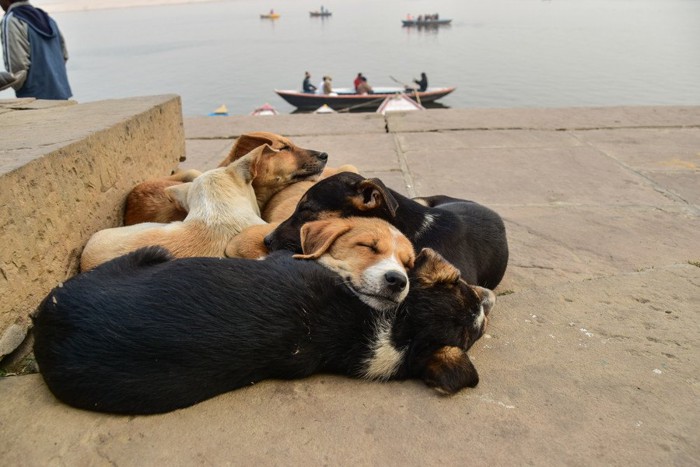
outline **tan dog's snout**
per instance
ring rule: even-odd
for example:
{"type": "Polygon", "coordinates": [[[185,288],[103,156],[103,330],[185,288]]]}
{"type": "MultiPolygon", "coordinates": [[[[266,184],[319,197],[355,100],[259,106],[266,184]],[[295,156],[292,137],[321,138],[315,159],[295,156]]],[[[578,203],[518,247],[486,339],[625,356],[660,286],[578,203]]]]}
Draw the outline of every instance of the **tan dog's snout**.
{"type": "Polygon", "coordinates": [[[395,293],[401,292],[405,289],[408,284],[408,280],[407,276],[403,273],[397,270],[393,270],[385,273],[384,277],[387,288],[391,291],[395,293]]]}
{"type": "Polygon", "coordinates": [[[313,151],[313,155],[320,161],[324,163],[326,163],[328,159],[328,154],[325,152],[323,152],[313,151]]]}

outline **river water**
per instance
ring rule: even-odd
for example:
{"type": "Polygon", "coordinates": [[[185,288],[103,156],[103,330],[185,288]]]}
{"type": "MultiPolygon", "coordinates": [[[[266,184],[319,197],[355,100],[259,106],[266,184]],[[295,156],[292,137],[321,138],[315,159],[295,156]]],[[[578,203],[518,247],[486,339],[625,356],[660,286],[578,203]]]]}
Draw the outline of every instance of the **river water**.
{"type": "MultiPolygon", "coordinates": [[[[700,104],[700,0],[381,0],[329,0],[322,4],[334,14],[330,19],[312,18],[307,13],[322,6],[318,0],[224,0],[211,2],[70,11],[70,0],[34,0],[34,4],[52,13],[65,35],[71,57],[67,65],[76,100],[83,102],[112,98],[171,93],[182,95],[184,115],[205,115],[224,103],[232,114],[245,114],[268,101],[283,113],[294,110],[274,93],[274,89],[299,89],[306,69],[317,83],[323,75],[331,75],[335,86],[350,86],[357,72],[364,72],[372,86],[395,85],[391,78],[407,83],[425,70],[432,86],[457,86],[457,91],[440,101],[444,106],[462,108],[700,104]],[[453,20],[451,26],[428,30],[401,27],[402,17],[436,12],[453,20]],[[278,20],[259,19],[271,7],[282,15],[278,20]]],[[[0,91],[0,98],[13,97],[12,91],[0,91]]],[[[111,2],[98,0],[93,7],[111,2]]]]}

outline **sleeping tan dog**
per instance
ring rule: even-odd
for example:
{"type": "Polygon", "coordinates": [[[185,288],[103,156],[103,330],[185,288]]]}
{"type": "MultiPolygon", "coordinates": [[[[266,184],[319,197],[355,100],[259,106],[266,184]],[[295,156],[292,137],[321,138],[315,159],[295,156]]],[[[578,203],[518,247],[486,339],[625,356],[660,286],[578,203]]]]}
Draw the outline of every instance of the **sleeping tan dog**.
{"type": "MultiPolygon", "coordinates": [[[[277,134],[266,132],[252,132],[241,135],[236,141],[227,157],[218,166],[225,167],[252,150],[263,145],[267,145],[276,151],[269,152],[259,161],[258,172],[253,184],[260,209],[262,209],[271,197],[278,191],[295,182],[310,179],[315,180],[324,168],[328,157],[327,153],[298,147],[289,139],[277,134]]],[[[163,192],[164,188],[180,182],[172,176],[164,178],[149,180],[137,185],[128,196],[124,216],[126,226],[142,222],[170,222],[184,219],[187,213],[184,208],[173,203],[163,192]]]]}
{"type": "MultiPolygon", "coordinates": [[[[303,225],[300,232],[303,254],[294,255],[295,259],[314,260],[341,276],[345,284],[366,303],[376,309],[384,309],[394,307],[403,300],[408,292],[408,279],[406,271],[413,267],[415,256],[413,247],[409,240],[388,222],[377,218],[350,217],[314,221],[303,225]]],[[[248,227],[230,241],[226,249],[226,257],[261,259],[269,254],[263,240],[266,234],[272,231],[278,224],[273,223],[248,227]]]]}
{"type": "Polygon", "coordinates": [[[275,151],[266,145],[257,148],[228,166],[207,171],[192,181],[166,188],[166,193],[189,211],[185,220],[167,224],[159,223],[145,223],[102,230],[94,234],[88,242],[81,256],[81,270],[85,271],[116,257],[145,246],[160,245],[170,250],[175,257],[207,256],[223,257],[229,240],[250,225],[266,223],[259,217],[259,210],[252,185],[259,161],[275,151]]]}
{"type": "Polygon", "coordinates": [[[280,223],[274,222],[274,223],[254,225],[248,227],[232,238],[226,247],[225,252],[225,256],[231,258],[262,259],[270,253],[264,243],[265,236],[272,232],[280,223]]]}
{"type": "Polygon", "coordinates": [[[405,299],[409,290],[407,270],[414,266],[415,256],[412,244],[399,230],[384,220],[377,218],[350,217],[314,221],[304,224],[301,228],[300,235],[303,253],[293,255],[297,259],[314,260],[341,276],[345,284],[364,302],[374,309],[385,310],[394,308],[405,299]]]}
{"type": "Polygon", "coordinates": [[[347,164],[336,168],[326,167],[317,181],[306,180],[297,182],[284,188],[276,193],[261,210],[263,219],[268,222],[282,222],[292,215],[299,201],[305,192],[319,180],[321,180],[341,172],[347,172],[360,173],[355,166],[347,164]]]}
{"type": "Polygon", "coordinates": [[[180,205],[174,202],[166,193],[167,187],[189,182],[201,174],[199,170],[191,169],[183,171],[179,171],[168,177],[147,180],[137,185],[129,194],[126,199],[124,215],[124,225],[131,225],[143,222],[152,222],[165,223],[183,220],[188,212],[180,205]]]}

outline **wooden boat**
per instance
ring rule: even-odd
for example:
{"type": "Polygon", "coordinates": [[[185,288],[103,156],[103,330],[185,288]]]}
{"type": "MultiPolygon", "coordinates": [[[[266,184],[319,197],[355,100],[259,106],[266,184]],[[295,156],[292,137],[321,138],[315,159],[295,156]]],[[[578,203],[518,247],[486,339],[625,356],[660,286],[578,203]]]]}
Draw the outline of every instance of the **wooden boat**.
{"type": "Polygon", "coordinates": [[[278,115],[279,113],[270,103],[266,103],[259,107],[258,107],[251,112],[250,115],[255,116],[269,116],[278,115]]]}
{"type": "Polygon", "coordinates": [[[328,17],[332,16],[332,12],[326,11],[310,11],[309,13],[311,17],[328,17]]]}
{"type": "Polygon", "coordinates": [[[402,20],[403,26],[406,27],[430,27],[446,25],[450,25],[452,20],[452,19],[425,20],[418,21],[414,19],[415,20],[402,20]]]}
{"type": "Polygon", "coordinates": [[[262,19],[276,19],[280,18],[280,14],[278,13],[270,13],[266,14],[261,14],[260,17],[262,19]]]}
{"type": "MultiPolygon", "coordinates": [[[[352,88],[334,88],[332,94],[313,94],[292,90],[274,90],[277,94],[294,107],[305,110],[314,110],[325,104],[335,110],[347,109],[370,110],[376,110],[385,99],[398,93],[405,93],[404,87],[374,87],[374,94],[356,94],[352,88]]],[[[407,92],[407,96],[417,100],[422,104],[436,101],[454,91],[456,87],[432,87],[423,92],[407,92]]]]}
{"type": "Polygon", "coordinates": [[[386,97],[377,110],[376,113],[384,115],[389,112],[425,110],[423,106],[407,96],[405,93],[401,93],[386,97]]]}

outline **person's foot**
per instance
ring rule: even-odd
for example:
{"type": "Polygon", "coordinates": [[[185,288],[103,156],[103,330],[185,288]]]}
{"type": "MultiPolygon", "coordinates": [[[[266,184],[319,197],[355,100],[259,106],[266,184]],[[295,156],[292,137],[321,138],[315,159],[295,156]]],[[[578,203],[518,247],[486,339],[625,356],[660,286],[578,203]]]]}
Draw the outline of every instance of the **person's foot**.
{"type": "Polygon", "coordinates": [[[11,73],[4,71],[0,71],[0,91],[4,90],[10,87],[16,81],[16,77],[11,73]]]}

